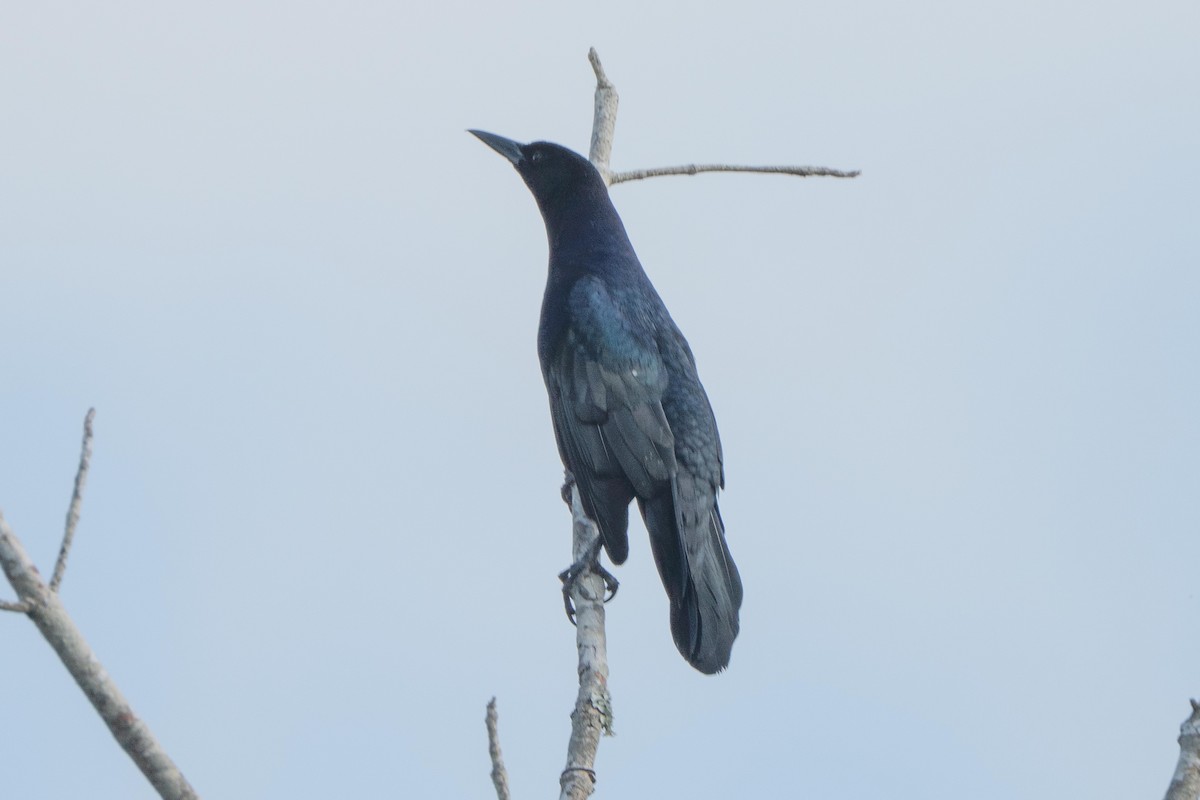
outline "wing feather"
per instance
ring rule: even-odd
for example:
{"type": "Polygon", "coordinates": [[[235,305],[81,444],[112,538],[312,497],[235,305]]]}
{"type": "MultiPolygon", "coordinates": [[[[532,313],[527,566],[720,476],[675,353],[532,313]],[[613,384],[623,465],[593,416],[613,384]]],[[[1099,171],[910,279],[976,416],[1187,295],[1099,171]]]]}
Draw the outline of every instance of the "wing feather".
{"type": "Polygon", "coordinates": [[[671,492],[671,481],[676,469],[674,439],[661,402],[667,386],[667,372],[652,336],[639,337],[622,310],[597,279],[582,279],[571,292],[569,306],[571,322],[545,370],[560,453],[579,486],[586,510],[597,522],[610,557],[618,564],[627,556],[627,506],[634,496],[648,497],[671,492]]]}

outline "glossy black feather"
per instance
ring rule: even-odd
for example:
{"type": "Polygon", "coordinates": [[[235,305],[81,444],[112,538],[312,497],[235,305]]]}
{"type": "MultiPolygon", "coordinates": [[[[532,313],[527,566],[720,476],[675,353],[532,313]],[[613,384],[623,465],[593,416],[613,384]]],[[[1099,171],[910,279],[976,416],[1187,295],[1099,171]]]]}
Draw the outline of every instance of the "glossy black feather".
{"type": "Polygon", "coordinates": [[[713,412],[697,374],[691,350],[640,265],[599,173],[582,156],[545,141],[524,145],[490,134],[473,132],[515,165],[533,194],[545,222],[551,257],[537,344],[560,456],[575,478],[585,509],[597,524],[612,562],[621,564],[628,556],[628,504],[636,498],[650,536],[653,554],[670,601],[672,637],[683,656],[701,672],[713,673],[726,667],[738,628],[743,586],[727,546],[716,494],[725,485],[721,447],[713,412]]]}

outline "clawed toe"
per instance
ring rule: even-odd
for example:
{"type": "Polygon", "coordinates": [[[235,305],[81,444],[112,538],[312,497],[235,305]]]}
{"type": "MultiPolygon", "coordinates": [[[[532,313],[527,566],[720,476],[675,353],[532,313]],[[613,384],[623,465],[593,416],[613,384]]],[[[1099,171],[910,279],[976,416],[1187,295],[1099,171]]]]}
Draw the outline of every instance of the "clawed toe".
{"type": "Polygon", "coordinates": [[[575,625],[575,609],[570,596],[571,589],[580,578],[589,571],[599,576],[604,582],[606,595],[603,599],[604,604],[611,601],[615,596],[619,587],[619,581],[606,569],[599,563],[598,551],[578,561],[562,572],[558,576],[563,585],[562,589],[566,613],[570,622],[575,625]]]}

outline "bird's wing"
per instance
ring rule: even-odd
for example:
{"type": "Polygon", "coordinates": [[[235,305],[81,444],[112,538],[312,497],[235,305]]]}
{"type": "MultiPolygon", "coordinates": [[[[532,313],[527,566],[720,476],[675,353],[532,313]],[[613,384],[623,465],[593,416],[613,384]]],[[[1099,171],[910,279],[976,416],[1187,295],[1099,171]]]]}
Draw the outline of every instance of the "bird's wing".
{"type": "Polygon", "coordinates": [[[568,296],[568,328],[546,374],[556,432],[564,460],[573,472],[587,511],[599,524],[606,548],[615,564],[623,562],[627,554],[627,506],[634,496],[648,498],[669,490],[676,468],[673,436],[661,403],[667,384],[667,373],[652,335],[643,334],[597,278],[585,278],[578,281],[568,296]]]}

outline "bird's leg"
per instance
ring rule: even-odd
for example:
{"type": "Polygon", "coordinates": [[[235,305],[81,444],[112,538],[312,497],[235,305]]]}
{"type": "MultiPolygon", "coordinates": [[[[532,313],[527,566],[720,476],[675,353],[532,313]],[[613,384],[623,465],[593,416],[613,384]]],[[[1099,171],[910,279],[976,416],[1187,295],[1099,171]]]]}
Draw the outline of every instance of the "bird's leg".
{"type": "MultiPolygon", "coordinates": [[[[568,619],[574,624],[575,610],[570,597],[570,592],[577,580],[589,569],[603,579],[607,596],[603,602],[607,603],[615,597],[619,584],[616,578],[600,564],[599,556],[602,544],[598,536],[588,553],[561,573],[559,577],[563,584],[564,603],[568,619]]],[[[564,483],[561,490],[562,499],[570,508],[572,504],[571,495],[575,482],[574,476],[569,469],[564,471],[564,483]]]]}
{"type": "Polygon", "coordinates": [[[566,612],[571,623],[575,624],[575,611],[570,594],[571,590],[579,579],[589,571],[597,575],[603,580],[607,595],[602,601],[606,603],[612,600],[615,596],[619,587],[619,583],[615,577],[600,564],[599,556],[602,544],[598,538],[586,555],[558,575],[563,584],[563,595],[566,612]]]}

